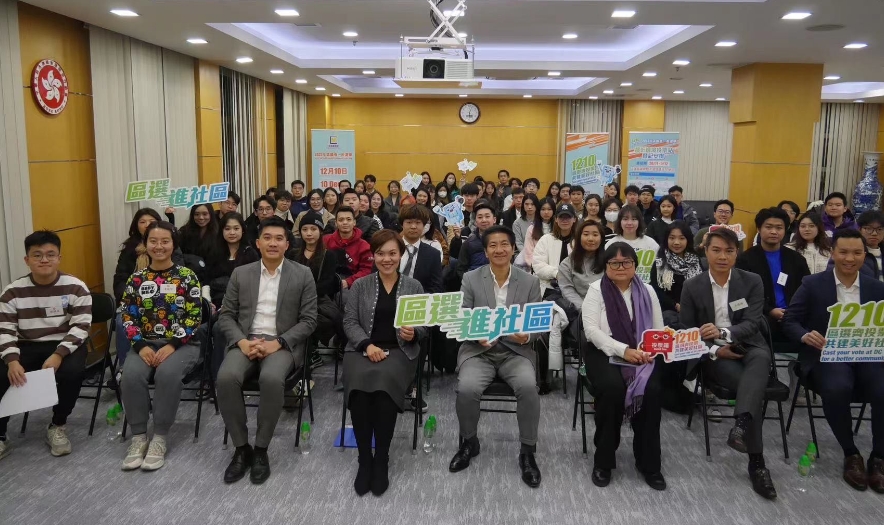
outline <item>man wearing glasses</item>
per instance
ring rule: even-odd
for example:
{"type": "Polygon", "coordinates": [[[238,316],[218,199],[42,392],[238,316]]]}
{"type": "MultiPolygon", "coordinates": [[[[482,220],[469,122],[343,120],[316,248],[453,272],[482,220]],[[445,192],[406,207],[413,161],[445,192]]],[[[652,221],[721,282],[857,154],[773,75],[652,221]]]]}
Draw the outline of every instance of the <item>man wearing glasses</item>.
{"type": "Polygon", "coordinates": [[[249,239],[248,240],[252,243],[253,247],[257,249],[257,241],[259,228],[261,222],[274,216],[277,204],[274,198],[266,195],[262,195],[255,199],[253,203],[254,214],[249,217],[246,221],[246,228],[249,239]]]}
{"type": "MultiPolygon", "coordinates": [[[[729,225],[735,210],[734,204],[729,200],[723,199],[716,202],[714,208],[714,215],[715,225],[729,225]]],[[[707,245],[706,241],[710,226],[708,226],[699,230],[694,239],[694,244],[699,256],[704,257],[704,251],[707,245]]],[[[738,241],[738,253],[743,253],[743,246],[741,241],[738,241]]]]}
{"type": "Polygon", "coordinates": [[[862,235],[866,243],[866,258],[860,272],[876,279],[884,281],[884,275],[883,268],[881,243],[884,238],[884,213],[877,210],[871,210],[861,214],[857,221],[862,235]]]}
{"type": "MultiPolygon", "coordinates": [[[[88,287],[80,280],[59,271],[61,239],[52,231],[40,230],[25,237],[26,261],[30,274],[15,281],[4,289],[0,301],[0,399],[10,387],[23,387],[27,381],[26,372],[53,368],[57,386],[58,404],[53,407],[53,416],[45,438],[53,456],[63,456],[71,453],[71,444],[66,434],[66,422],[77,401],[85,368],[87,349],[82,347],[87,337],[92,318],[92,301],[88,287]]],[[[0,419],[0,460],[12,451],[6,434],[9,417],[0,419]]]]}

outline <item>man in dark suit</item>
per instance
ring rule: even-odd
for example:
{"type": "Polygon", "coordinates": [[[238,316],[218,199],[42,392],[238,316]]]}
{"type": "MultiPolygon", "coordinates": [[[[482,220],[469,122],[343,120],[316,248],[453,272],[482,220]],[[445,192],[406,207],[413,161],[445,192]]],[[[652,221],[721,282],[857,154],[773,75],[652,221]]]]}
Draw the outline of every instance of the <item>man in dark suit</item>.
{"type": "Polygon", "coordinates": [[[703,363],[705,377],[737,393],[735,411],[735,426],[731,429],[727,443],[731,448],[749,455],[749,476],[755,492],[768,499],[775,499],[777,494],[763,457],[762,414],[764,396],[771,366],[770,352],[762,334],[764,294],[761,278],[755,274],[734,268],[739,242],[735,233],[727,229],[718,229],[707,234],[706,247],[709,270],[685,282],[682,292],[680,318],[685,327],[699,327],[702,339],[713,349],[709,360],[703,363]]]}
{"type": "MultiPolygon", "coordinates": [[[[458,376],[456,408],[462,444],[448,466],[451,472],[457,472],[469,467],[471,458],[479,454],[479,442],[477,432],[480,413],[480,399],[484,391],[497,376],[512,388],[517,399],[517,415],[521,445],[519,461],[523,482],[534,489],[540,485],[541,475],[534,457],[539,426],[540,406],[536,375],[536,353],[531,344],[539,334],[515,334],[490,341],[464,341],[458,353],[458,376]]],[[[491,226],[481,238],[490,264],[464,274],[462,286],[464,308],[488,307],[492,309],[541,301],[539,279],[511,265],[515,244],[515,234],[504,226],[491,226]]]]}
{"type": "Polygon", "coordinates": [[[424,241],[424,229],[431,219],[429,209],[422,205],[416,204],[402,208],[399,214],[399,223],[402,228],[402,237],[405,242],[406,250],[402,255],[399,272],[420,281],[425,293],[442,293],[442,252],[424,241]]]}
{"type": "Polygon", "coordinates": [[[303,366],[307,341],[317,325],[317,292],[311,271],[307,267],[287,260],[284,256],[288,247],[288,231],[282,218],[272,217],[261,222],[257,244],[262,257],[260,261],[236,268],[231,276],[219,315],[218,323],[229,346],[218,375],[217,386],[218,406],[236,449],[233,459],[224,474],[224,482],[229,483],[239,481],[251,467],[251,481],[255,484],[262,484],[271,475],[267,451],[283,407],[285,380],[293,368],[303,366]],[[254,451],[249,444],[242,387],[245,380],[255,375],[259,376],[260,394],[257,431],[254,451]]]}
{"type": "Polygon", "coordinates": [[[802,375],[809,378],[821,397],[824,413],[832,431],[844,451],[843,479],[856,490],[865,490],[869,486],[878,493],[884,493],[884,362],[820,362],[821,351],[826,345],[825,335],[831,314],[826,309],[836,303],[863,303],[884,300],[884,283],[862,274],[860,270],[866,257],[866,245],[860,232],[852,229],[836,230],[833,237],[832,254],[834,269],[807,277],[795,295],[783,321],[783,331],[793,341],[801,343],[799,354],[802,375]],[[854,442],[850,404],[855,392],[861,392],[864,400],[872,406],[873,449],[866,466],[854,442]]]}
{"type": "Polygon", "coordinates": [[[803,256],[797,252],[784,246],[783,241],[786,234],[789,230],[789,218],[785,211],[777,207],[771,207],[759,211],[755,218],[755,223],[761,241],[738,256],[736,265],[739,269],[754,273],[761,278],[764,290],[764,301],[763,312],[768,318],[774,341],[786,341],[781,329],[781,323],[791,299],[801,285],[802,279],[810,273],[807,263],[803,256]]]}
{"type": "Polygon", "coordinates": [[[512,229],[514,223],[521,215],[521,209],[524,198],[525,192],[522,188],[517,188],[512,191],[512,203],[511,207],[505,210],[502,215],[502,224],[508,228],[512,229]]]}

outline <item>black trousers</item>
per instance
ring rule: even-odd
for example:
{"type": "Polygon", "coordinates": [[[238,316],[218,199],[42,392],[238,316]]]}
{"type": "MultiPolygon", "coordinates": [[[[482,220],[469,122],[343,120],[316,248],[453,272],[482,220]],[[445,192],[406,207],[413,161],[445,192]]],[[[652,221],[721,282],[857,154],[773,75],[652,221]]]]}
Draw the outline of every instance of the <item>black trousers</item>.
{"type": "Polygon", "coordinates": [[[879,457],[884,458],[884,363],[880,362],[870,363],[815,363],[810,372],[813,384],[821,396],[824,413],[832,431],[847,456],[858,452],[854,442],[850,404],[854,396],[854,392],[860,393],[865,401],[871,405],[872,433],[873,452],[879,457]]]}
{"type": "MultiPolygon", "coordinates": [[[[620,443],[620,430],[625,414],[625,402],[627,387],[619,366],[611,364],[607,355],[597,349],[590,349],[584,357],[587,376],[595,393],[595,419],[596,429],[594,437],[594,466],[603,469],[616,469],[616,452],[620,443]]],[[[653,371],[647,383],[641,409],[631,420],[634,436],[633,450],[637,468],[643,473],[655,473],[661,471],[661,452],[660,435],[663,365],[663,357],[658,357],[653,371]]]]}
{"type": "MultiPolygon", "coordinates": [[[[56,425],[65,425],[68,417],[74,409],[80,390],[84,375],[87,356],[87,346],[83,345],[63,359],[61,364],[55,374],[59,403],[53,407],[53,414],[52,423],[56,425]]],[[[53,354],[58,347],[58,342],[19,342],[18,347],[21,352],[19,362],[26,372],[36,371],[41,369],[45,360],[53,354]]],[[[10,386],[8,375],[8,366],[3,362],[0,366],[0,398],[4,395],[10,386]]],[[[0,435],[6,435],[9,418],[0,418],[0,435]]]]}
{"type": "Polygon", "coordinates": [[[386,460],[389,456],[389,451],[393,436],[398,415],[398,407],[386,392],[378,391],[371,393],[353,390],[350,395],[348,405],[359,455],[363,460],[372,457],[372,435],[375,440],[375,457],[386,460]]]}

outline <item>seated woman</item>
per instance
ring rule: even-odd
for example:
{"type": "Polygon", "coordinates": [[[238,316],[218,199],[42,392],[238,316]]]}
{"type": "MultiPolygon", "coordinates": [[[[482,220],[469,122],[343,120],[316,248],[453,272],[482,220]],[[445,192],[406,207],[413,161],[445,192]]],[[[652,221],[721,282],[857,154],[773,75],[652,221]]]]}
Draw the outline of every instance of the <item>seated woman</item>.
{"type": "Polygon", "coordinates": [[[521,252],[524,248],[525,240],[527,232],[530,227],[534,222],[540,206],[540,202],[538,198],[535,194],[526,194],[523,199],[520,211],[520,217],[516,218],[513,224],[512,229],[515,235],[516,241],[516,253],[521,252]]]}
{"type": "Polygon", "coordinates": [[[623,242],[629,245],[637,252],[644,250],[652,250],[655,254],[659,249],[659,245],[655,240],[644,234],[645,226],[642,212],[638,207],[630,205],[626,205],[621,208],[616,221],[614,231],[615,235],[606,241],[606,248],[611,245],[618,242],[623,242]]]}
{"type": "Polygon", "coordinates": [[[550,199],[545,199],[540,203],[539,210],[535,215],[534,222],[526,229],[524,246],[515,260],[514,264],[524,270],[532,272],[533,256],[534,250],[538,241],[545,235],[552,231],[553,217],[556,204],[550,199]]]}
{"type": "Polygon", "coordinates": [[[590,193],[585,199],[584,204],[583,221],[591,220],[599,223],[604,228],[604,221],[602,209],[602,198],[598,194],[590,193]]]}
{"type": "Polygon", "coordinates": [[[400,203],[402,196],[399,182],[394,180],[388,183],[388,197],[384,198],[385,207],[389,214],[398,215],[400,203]]]}
{"type": "Polygon", "coordinates": [[[602,272],[595,272],[596,259],[601,255],[604,236],[603,225],[592,220],[582,222],[577,226],[574,237],[575,241],[571,254],[560,262],[558,270],[558,284],[563,297],[572,306],[575,311],[580,311],[590,284],[602,278],[602,272]]]}
{"type": "Polygon", "coordinates": [[[661,469],[661,446],[660,442],[662,357],[655,359],[638,347],[643,331],[664,328],[659,302],[652,288],[635,276],[638,258],[634,249],[626,243],[616,242],[607,247],[597,262],[595,270],[605,276],[590,285],[582,309],[583,323],[587,338],[592,344],[583,357],[588,378],[595,390],[595,449],[592,482],[599,487],[606,487],[611,482],[611,472],[616,466],[616,451],[619,445],[624,416],[630,419],[634,433],[633,448],[637,467],[650,487],[656,490],[664,490],[666,485],[661,469]]]}
{"type": "Polygon", "coordinates": [[[436,187],[436,201],[439,206],[444,206],[450,203],[453,199],[453,198],[445,182],[440,182],[436,187]]]}
{"type": "Polygon", "coordinates": [[[383,197],[379,192],[374,192],[370,198],[370,208],[368,214],[370,216],[374,216],[380,219],[383,228],[397,230],[397,226],[396,217],[386,211],[386,204],[383,197]]]}
{"type": "Polygon", "coordinates": [[[323,203],[324,207],[328,212],[332,214],[332,219],[339,206],[339,195],[337,191],[333,188],[326,188],[323,194],[323,203]]]}
{"type": "Polygon", "coordinates": [[[345,350],[344,365],[345,398],[350,411],[358,452],[358,470],[354,484],[355,490],[360,497],[370,490],[378,497],[389,487],[388,471],[389,452],[398,413],[403,412],[405,398],[416,372],[421,340],[427,336],[427,328],[421,327],[395,329],[393,323],[397,301],[402,296],[424,293],[419,281],[399,274],[400,260],[405,248],[404,242],[397,232],[384,229],[371,238],[371,247],[378,272],[359,279],[353,284],[345,310],[343,326],[349,341],[345,350]],[[375,453],[372,457],[372,435],[375,440],[375,453]]]}
{"type": "Polygon", "coordinates": [[[210,278],[207,263],[216,257],[217,239],[219,226],[217,217],[211,205],[203,204],[192,207],[190,211],[189,220],[180,229],[180,239],[181,249],[185,256],[185,264],[197,273],[197,277],[203,282],[209,282],[210,278]],[[199,258],[203,264],[199,265],[199,258]]]}
{"type": "Polygon", "coordinates": [[[645,234],[655,240],[661,247],[665,246],[668,235],[669,227],[676,219],[676,212],[678,205],[674,197],[665,194],[661,199],[658,205],[658,215],[646,226],[645,234]]]}
{"type": "Polygon", "coordinates": [[[151,261],[148,267],[133,274],[126,285],[120,307],[126,335],[139,358],[126,359],[121,387],[122,401],[133,435],[122,465],[124,472],[140,468],[148,472],[163,467],[167,448],[166,438],[175,419],[183,386],[182,380],[198,361],[200,350],[193,337],[201,322],[200,284],[194,272],[173,262],[171,257],[178,244],[178,234],[172,224],[165,222],[156,222],[149,225],[145,234],[145,244],[151,261]],[[154,419],[154,435],[148,444],[147,434],[148,420],[152,411],[154,419]],[[150,396],[149,383],[152,377],[155,385],[153,401],[150,396]]]}
{"type": "Polygon", "coordinates": [[[570,254],[572,234],[576,218],[575,208],[568,204],[560,204],[557,208],[555,221],[552,232],[543,236],[537,243],[533,251],[532,264],[533,270],[539,279],[542,294],[553,285],[553,280],[557,278],[559,264],[570,254]]]}
{"type": "Polygon", "coordinates": [[[457,180],[455,174],[451,172],[448,172],[443,182],[448,190],[448,199],[453,200],[456,196],[460,195],[460,189],[457,184],[457,180]]]}
{"type": "Polygon", "coordinates": [[[651,269],[650,280],[661,306],[664,324],[675,329],[682,328],[678,318],[682,288],[686,280],[703,272],[699,258],[693,248],[693,235],[685,221],[676,221],[668,226],[665,244],[659,249],[655,263],[651,269]]]}
{"type": "Polygon", "coordinates": [[[618,199],[609,197],[604,200],[602,204],[603,216],[604,221],[602,223],[606,230],[605,241],[609,240],[614,236],[614,232],[619,214],[622,204],[618,199]]]}
{"type": "Polygon", "coordinates": [[[813,211],[807,211],[798,219],[797,233],[791,242],[786,243],[786,247],[794,250],[803,255],[808,265],[811,274],[819,273],[826,270],[831,256],[831,242],[826,234],[820,215],[813,211]]]}
{"type": "Polygon", "coordinates": [[[315,189],[308,192],[308,209],[300,213],[295,220],[292,232],[295,237],[299,236],[300,228],[300,223],[304,215],[310,211],[312,211],[320,215],[323,225],[323,233],[331,233],[336,229],[335,220],[333,213],[327,210],[324,204],[323,194],[322,190],[315,189]]]}

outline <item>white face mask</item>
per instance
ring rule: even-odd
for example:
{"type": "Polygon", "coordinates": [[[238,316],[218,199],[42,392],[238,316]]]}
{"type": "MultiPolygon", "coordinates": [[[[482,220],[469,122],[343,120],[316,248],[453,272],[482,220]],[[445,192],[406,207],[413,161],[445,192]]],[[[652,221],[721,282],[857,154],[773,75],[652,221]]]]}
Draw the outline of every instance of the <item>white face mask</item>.
{"type": "Polygon", "coordinates": [[[430,224],[428,223],[424,226],[422,234],[425,235],[429,232],[430,228],[430,224]]]}
{"type": "Polygon", "coordinates": [[[609,222],[615,222],[619,214],[619,212],[613,211],[606,211],[604,215],[606,220],[609,222]]]}
{"type": "Polygon", "coordinates": [[[441,198],[445,198],[447,196],[447,192],[445,191],[440,191],[436,194],[441,198]]]}

